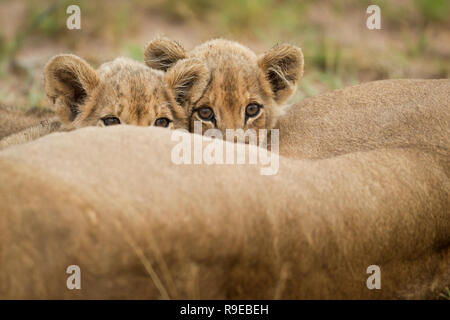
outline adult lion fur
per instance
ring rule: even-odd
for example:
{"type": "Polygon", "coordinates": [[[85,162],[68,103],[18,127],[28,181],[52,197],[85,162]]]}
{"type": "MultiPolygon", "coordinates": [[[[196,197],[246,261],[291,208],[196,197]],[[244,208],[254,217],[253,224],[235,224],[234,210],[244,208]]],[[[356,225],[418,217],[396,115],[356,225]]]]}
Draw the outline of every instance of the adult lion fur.
{"type": "Polygon", "coordinates": [[[259,165],[175,165],[171,160],[171,151],[175,143],[171,139],[172,131],[151,127],[116,126],[105,128],[85,128],[66,133],[54,133],[30,143],[11,147],[0,153],[0,299],[118,299],[370,299],[437,298],[440,291],[450,283],[450,244],[449,157],[432,150],[414,147],[381,148],[369,151],[359,151],[319,160],[298,160],[281,157],[278,175],[265,176],[259,175],[259,165]],[[68,290],[66,268],[77,264],[81,270],[81,290],[68,290]],[[381,289],[368,290],[366,268],[377,264],[381,269],[381,289]]]}

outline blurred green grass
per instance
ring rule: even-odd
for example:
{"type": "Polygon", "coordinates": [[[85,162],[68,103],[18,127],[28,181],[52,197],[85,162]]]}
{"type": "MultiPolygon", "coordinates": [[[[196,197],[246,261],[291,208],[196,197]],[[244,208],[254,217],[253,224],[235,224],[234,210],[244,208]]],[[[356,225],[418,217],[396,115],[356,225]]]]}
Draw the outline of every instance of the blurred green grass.
{"type": "Polygon", "coordinates": [[[450,300],[450,288],[448,287],[446,287],[444,291],[440,294],[439,298],[447,300],[450,300]]]}
{"type": "MultiPolygon", "coordinates": [[[[95,1],[81,0],[76,1],[24,0],[19,25],[11,35],[0,28],[0,85],[4,83],[12,89],[17,83],[26,86],[26,90],[9,89],[0,93],[0,102],[14,102],[16,96],[24,98],[22,103],[37,106],[45,104],[39,93],[42,86],[36,66],[31,66],[21,57],[41,46],[55,46],[55,54],[63,48],[67,52],[90,52],[86,58],[95,65],[117,55],[123,55],[142,61],[145,42],[153,38],[152,29],[159,22],[162,30],[183,30],[178,41],[188,43],[220,36],[237,40],[262,51],[279,42],[290,42],[301,46],[305,56],[305,75],[295,100],[359,82],[388,78],[410,77],[431,78],[448,78],[450,71],[450,51],[443,41],[435,39],[435,35],[444,35],[442,39],[450,39],[450,0],[407,0],[395,2],[386,0],[345,0],[341,1],[309,0],[232,0],[224,1],[190,0],[180,1],[172,0],[134,1],[102,0],[95,1]],[[382,30],[367,34],[365,29],[366,7],[374,2],[381,7],[382,30]],[[82,10],[82,30],[70,31],[65,27],[67,16],[65,9],[72,4],[78,4],[82,10]],[[91,43],[100,44],[89,51],[91,43]],[[149,22],[151,27],[144,28],[149,22]],[[200,34],[196,39],[193,34],[200,34]]],[[[0,5],[7,9],[14,1],[3,0],[0,5]]]]}

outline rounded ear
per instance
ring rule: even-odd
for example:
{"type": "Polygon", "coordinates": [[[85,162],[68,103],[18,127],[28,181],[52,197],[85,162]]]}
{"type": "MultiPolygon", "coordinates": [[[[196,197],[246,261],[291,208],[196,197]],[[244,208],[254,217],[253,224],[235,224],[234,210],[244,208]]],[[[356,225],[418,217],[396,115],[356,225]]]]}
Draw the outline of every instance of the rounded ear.
{"type": "Polygon", "coordinates": [[[165,73],[165,82],[168,89],[173,95],[177,103],[183,107],[187,107],[187,105],[195,103],[203,94],[208,84],[210,75],[206,64],[199,60],[194,58],[189,59],[184,59],[179,61],[165,73]]]}
{"type": "Polygon", "coordinates": [[[187,58],[186,52],[182,46],[178,43],[174,41],[167,38],[158,38],[151,41],[146,47],[144,53],[144,60],[147,65],[152,68],[165,71],[173,65],[179,60],[187,58]]]}
{"type": "Polygon", "coordinates": [[[303,73],[304,60],[302,52],[300,48],[289,44],[282,44],[275,47],[259,57],[258,63],[270,85],[274,94],[274,99],[279,103],[283,102],[295,92],[297,84],[303,73]]]}
{"type": "Polygon", "coordinates": [[[80,111],[81,106],[87,97],[89,96],[99,83],[99,78],[95,70],[86,62],[82,59],[74,55],[68,54],[54,56],[48,63],[45,68],[45,72],[44,77],[46,94],[51,104],[62,121],[66,122],[72,122],[80,111]]]}

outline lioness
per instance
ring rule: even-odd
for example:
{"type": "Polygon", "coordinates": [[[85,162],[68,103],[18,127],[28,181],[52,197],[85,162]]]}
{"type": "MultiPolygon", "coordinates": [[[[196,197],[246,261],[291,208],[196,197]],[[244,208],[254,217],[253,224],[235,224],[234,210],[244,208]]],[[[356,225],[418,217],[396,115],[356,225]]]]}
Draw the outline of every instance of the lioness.
{"type": "Polygon", "coordinates": [[[178,63],[170,72],[164,73],[127,58],[119,58],[103,64],[96,70],[82,59],[74,55],[64,54],[52,58],[45,68],[45,90],[51,106],[56,111],[57,117],[13,135],[0,140],[0,148],[32,140],[54,131],[66,131],[87,126],[105,126],[116,125],[121,123],[141,126],[180,127],[186,127],[187,118],[181,104],[196,101],[201,95],[207,83],[208,73],[205,64],[195,59],[186,59],[178,63]]]}
{"type": "Polygon", "coordinates": [[[0,151],[0,298],[103,299],[125,298],[148,299],[326,299],[437,298],[441,289],[450,283],[450,189],[448,157],[418,148],[398,148],[356,152],[321,160],[296,160],[280,157],[280,169],[277,177],[260,176],[259,166],[177,165],[171,161],[171,151],[175,144],[168,129],[127,126],[115,126],[107,128],[85,128],[62,135],[49,135],[31,143],[0,151]],[[81,268],[81,289],[69,290],[67,268],[73,264],[81,268]],[[372,264],[380,267],[381,289],[370,289],[367,270],[372,264]]]}
{"type": "Polygon", "coordinates": [[[397,79],[377,81],[357,85],[308,98],[293,106],[280,119],[276,126],[280,130],[279,134],[280,138],[279,153],[285,156],[295,158],[325,158],[350,152],[390,147],[417,147],[435,151],[450,157],[450,79],[431,80],[397,79]]]}
{"type": "Polygon", "coordinates": [[[52,110],[35,107],[27,110],[21,108],[5,105],[0,104],[0,139],[1,139],[7,136],[38,124],[42,121],[44,121],[50,117],[54,116],[54,112],[52,110]]]}

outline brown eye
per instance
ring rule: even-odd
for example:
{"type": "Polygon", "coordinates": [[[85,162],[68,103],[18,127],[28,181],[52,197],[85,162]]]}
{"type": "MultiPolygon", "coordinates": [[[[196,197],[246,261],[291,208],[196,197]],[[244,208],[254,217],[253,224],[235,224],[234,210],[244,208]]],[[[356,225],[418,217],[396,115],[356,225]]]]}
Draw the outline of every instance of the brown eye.
{"type": "Polygon", "coordinates": [[[249,118],[257,116],[259,114],[262,107],[261,105],[254,103],[250,103],[246,108],[245,113],[247,118],[249,118]]]}
{"type": "Polygon", "coordinates": [[[120,119],[114,116],[108,116],[101,119],[103,122],[105,126],[116,125],[121,124],[120,119]]]}
{"type": "Polygon", "coordinates": [[[156,119],[156,120],[154,124],[154,126],[161,127],[168,127],[171,121],[167,118],[160,118],[156,119]]]}
{"type": "Polygon", "coordinates": [[[214,117],[214,113],[212,109],[209,107],[201,107],[196,110],[196,111],[201,119],[207,121],[213,121],[214,117]]]}

